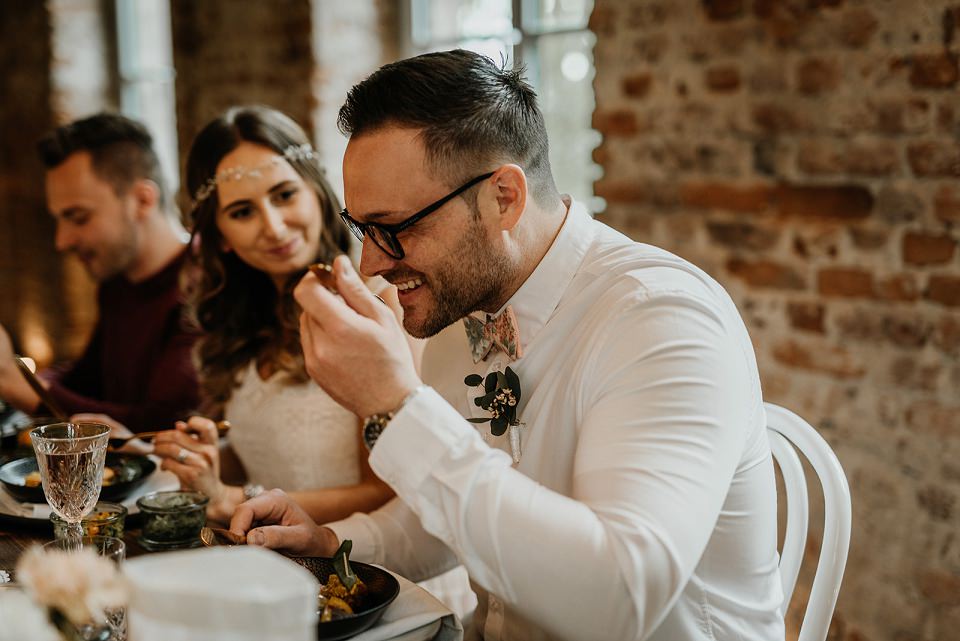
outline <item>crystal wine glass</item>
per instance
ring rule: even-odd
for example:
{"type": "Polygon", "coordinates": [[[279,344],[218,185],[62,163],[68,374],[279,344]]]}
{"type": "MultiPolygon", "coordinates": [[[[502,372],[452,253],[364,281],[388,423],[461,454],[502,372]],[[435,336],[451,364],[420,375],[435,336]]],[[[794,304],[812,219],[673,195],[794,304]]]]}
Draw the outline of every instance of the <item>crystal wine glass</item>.
{"type": "Polygon", "coordinates": [[[67,537],[78,542],[82,536],[81,518],[95,506],[100,494],[102,482],[106,450],[110,430],[108,426],[97,423],[56,423],[35,428],[29,433],[37,457],[44,494],[49,505],[67,524],[67,537]]]}

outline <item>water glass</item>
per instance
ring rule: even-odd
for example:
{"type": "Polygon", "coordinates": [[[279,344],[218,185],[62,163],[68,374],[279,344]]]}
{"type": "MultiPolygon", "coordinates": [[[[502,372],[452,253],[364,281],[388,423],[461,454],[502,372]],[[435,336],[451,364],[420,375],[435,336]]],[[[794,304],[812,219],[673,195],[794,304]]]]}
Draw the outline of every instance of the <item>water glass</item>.
{"type": "Polygon", "coordinates": [[[37,458],[44,494],[49,505],[68,525],[68,533],[78,538],[83,535],[80,524],[81,518],[94,507],[99,497],[101,489],[107,444],[110,431],[108,426],[97,423],[56,423],[35,428],[29,433],[37,458]]]}

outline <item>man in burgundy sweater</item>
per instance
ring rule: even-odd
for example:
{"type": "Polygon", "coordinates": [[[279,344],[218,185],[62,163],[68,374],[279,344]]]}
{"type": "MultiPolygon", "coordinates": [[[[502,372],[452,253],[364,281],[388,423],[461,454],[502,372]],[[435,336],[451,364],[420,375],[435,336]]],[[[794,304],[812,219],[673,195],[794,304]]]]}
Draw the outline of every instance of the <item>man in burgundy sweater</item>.
{"type": "MultiPolygon", "coordinates": [[[[198,388],[190,354],[195,335],[184,326],[178,275],[186,257],[186,236],[173,211],[150,135],[141,124],[116,114],[100,114],[57,128],[38,142],[39,154],[46,168],[47,205],[56,222],[56,249],[74,254],[98,283],[99,316],[94,332],[81,358],[65,369],[44,371],[41,376],[51,394],[67,413],[104,413],[136,432],[170,427],[198,405],[198,388]]],[[[39,399],[15,367],[9,335],[0,325],[0,399],[30,414],[41,410],[39,399]]]]}

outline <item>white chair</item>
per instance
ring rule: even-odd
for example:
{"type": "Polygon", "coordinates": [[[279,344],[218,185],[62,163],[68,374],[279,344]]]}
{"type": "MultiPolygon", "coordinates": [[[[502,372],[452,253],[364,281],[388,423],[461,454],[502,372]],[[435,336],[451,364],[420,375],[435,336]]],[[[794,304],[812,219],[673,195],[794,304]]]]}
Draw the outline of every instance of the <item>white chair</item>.
{"type": "Polygon", "coordinates": [[[823,538],[816,572],[797,641],[825,641],[840,588],[848,553],[851,528],[851,500],[848,485],[842,468],[830,446],[810,424],[789,410],[770,403],[765,403],[769,439],[773,455],[780,468],[785,487],[787,508],[786,529],[780,562],[784,600],[780,610],[785,613],[791,599],[803,557],[808,529],[808,499],[806,479],[797,450],[807,459],[819,478],[824,498],[824,519],[823,538]]]}

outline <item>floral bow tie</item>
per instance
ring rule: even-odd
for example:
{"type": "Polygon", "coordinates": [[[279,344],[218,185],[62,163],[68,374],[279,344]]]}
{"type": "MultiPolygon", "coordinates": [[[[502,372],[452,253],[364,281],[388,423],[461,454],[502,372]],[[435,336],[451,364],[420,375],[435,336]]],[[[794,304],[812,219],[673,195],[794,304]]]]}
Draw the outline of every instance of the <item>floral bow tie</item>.
{"type": "Polygon", "coordinates": [[[474,363],[484,360],[491,354],[494,348],[498,348],[512,360],[516,360],[522,356],[518,324],[511,306],[507,306],[503,312],[495,317],[487,316],[486,323],[471,316],[464,317],[463,321],[470,345],[474,363]]]}

